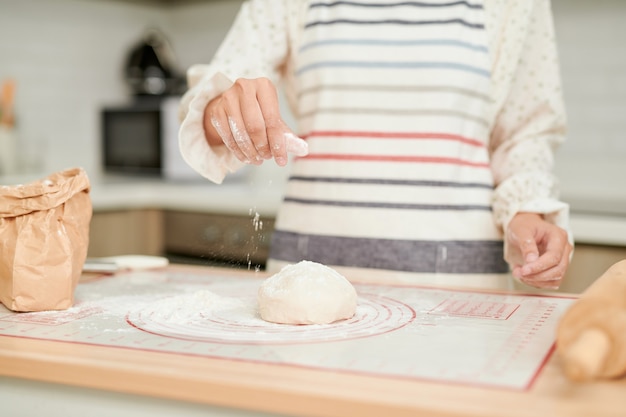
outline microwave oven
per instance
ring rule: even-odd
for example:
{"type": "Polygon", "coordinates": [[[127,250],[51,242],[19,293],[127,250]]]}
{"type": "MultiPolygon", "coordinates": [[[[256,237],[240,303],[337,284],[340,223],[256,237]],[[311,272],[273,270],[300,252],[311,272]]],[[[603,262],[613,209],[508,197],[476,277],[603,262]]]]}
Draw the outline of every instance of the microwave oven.
{"type": "Polygon", "coordinates": [[[203,178],[189,166],[183,159],[178,146],[178,133],[180,126],[178,118],[178,108],[181,97],[176,96],[138,98],[129,105],[103,108],[101,112],[101,139],[104,174],[123,174],[140,176],[159,177],[169,180],[199,180],[203,178]]]}

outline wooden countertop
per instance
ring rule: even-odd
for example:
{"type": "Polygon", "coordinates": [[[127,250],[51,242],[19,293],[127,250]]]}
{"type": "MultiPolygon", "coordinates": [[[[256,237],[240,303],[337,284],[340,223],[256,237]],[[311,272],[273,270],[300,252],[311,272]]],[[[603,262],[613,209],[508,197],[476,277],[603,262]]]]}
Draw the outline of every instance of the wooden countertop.
{"type": "MultiPolygon", "coordinates": [[[[626,412],[626,379],[581,384],[570,382],[561,372],[558,356],[552,355],[530,389],[525,391],[494,389],[363,375],[185,355],[177,355],[174,361],[170,353],[148,352],[129,349],[0,336],[0,375],[40,381],[179,400],[238,409],[298,416],[414,416],[418,415],[448,416],[577,417],[625,416],[626,412]]],[[[241,271],[218,269],[219,273],[242,275],[241,271]]]]}
{"type": "Polygon", "coordinates": [[[0,338],[1,373],[5,375],[65,384],[223,406],[298,416],[407,416],[426,415],[431,416],[522,417],[557,416],[580,417],[625,416],[626,412],[626,381],[577,384],[567,381],[560,372],[558,360],[550,360],[531,390],[527,392],[515,392],[346,374],[183,356],[172,362],[171,355],[139,352],[117,349],[19,339],[0,338]]]}

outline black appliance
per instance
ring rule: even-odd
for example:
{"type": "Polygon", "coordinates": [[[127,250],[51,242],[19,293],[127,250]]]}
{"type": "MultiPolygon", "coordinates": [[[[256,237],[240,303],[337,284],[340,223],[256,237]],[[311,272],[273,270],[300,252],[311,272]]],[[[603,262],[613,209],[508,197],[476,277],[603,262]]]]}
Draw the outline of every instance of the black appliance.
{"type": "Polygon", "coordinates": [[[141,96],[153,96],[182,94],[186,86],[184,74],[177,69],[173,52],[165,36],[156,29],[149,29],[137,45],[132,48],[128,56],[125,68],[125,77],[133,95],[141,96]]]}

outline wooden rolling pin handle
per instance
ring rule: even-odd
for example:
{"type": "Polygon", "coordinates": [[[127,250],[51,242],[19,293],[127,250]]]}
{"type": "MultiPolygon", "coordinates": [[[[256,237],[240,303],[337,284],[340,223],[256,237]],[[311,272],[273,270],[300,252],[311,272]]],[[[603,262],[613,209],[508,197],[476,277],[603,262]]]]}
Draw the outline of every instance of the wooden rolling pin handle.
{"type": "Polygon", "coordinates": [[[564,353],[565,371],[568,377],[575,381],[584,381],[599,376],[611,349],[611,341],[606,332],[596,328],[590,328],[583,331],[564,353]]]}

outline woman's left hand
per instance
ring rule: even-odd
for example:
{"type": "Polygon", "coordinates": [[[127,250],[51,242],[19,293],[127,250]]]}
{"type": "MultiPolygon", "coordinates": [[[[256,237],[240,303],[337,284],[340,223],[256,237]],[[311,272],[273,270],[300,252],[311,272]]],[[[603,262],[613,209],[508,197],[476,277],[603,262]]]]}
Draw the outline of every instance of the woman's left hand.
{"type": "Polygon", "coordinates": [[[516,214],[510,222],[505,235],[508,249],[504,259],[513,267],[512,272],[515,277],[524,283],[534,287],[548,289],[558,289],[569,264],[570,256],[573,248],[568,239],[567,231],[546,221],[540,214],[523,212],[516,214]]]}

